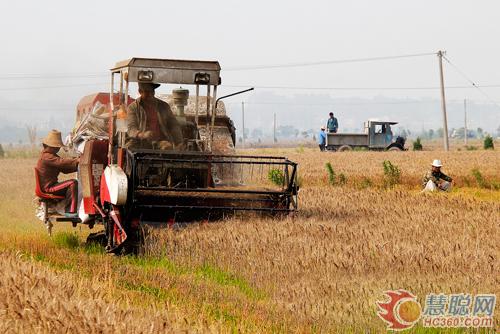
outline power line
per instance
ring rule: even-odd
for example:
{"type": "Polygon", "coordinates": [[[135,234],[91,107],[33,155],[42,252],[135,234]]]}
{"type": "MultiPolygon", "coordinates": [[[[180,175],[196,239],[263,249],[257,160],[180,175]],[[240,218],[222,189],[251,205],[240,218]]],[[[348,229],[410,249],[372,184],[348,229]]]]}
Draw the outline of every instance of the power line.
{"type": "Polygon", "coordinates": [[[19,91],[28,90],[49,89],[62,88],[83,87],[92,87],[104,85],[108,85],[110,83],[89,83],[87,84],[77,84],[67,85],[69,84],[63,85],[44,86],[24,87],[18,87],[0,88],[0,91],[19,91]]]}
{"type": "Polygon", "coordinates": [[[410,54],[391,56],[384,56],[374,57],[360,58],[346,59],[332,60],[309,62],[304,62],[283,64],[257,65],[228,67],[223,70],[225,71],[232,71],[255,70],[265,69],[286,68],[299,67],[314,66],[334,64],[345,63],[367,62],[372,61],[391,60],[395,59],[410,58],[428,56],[437,54],[434,52],[430,53],[426,53],[410,54]]]}
{"type": "Polygon", "coordinates": [[[463,78],[471,84],[471,86],[477,89],[484,95],[491,103],[495,105],[500,109],[500,105],[499,105],[487,94],[481,89],[482,87],[478,85],[466,75],[463,71],[450,61],[447,57],[443,55],[442,57],[460,74],[463,78]]]}
{"type": "MultiPolygon", "coordinates": [[[[438,103],[438,101],[401,101],[399,102],[376,102],[342,103],[305,103],[283,102],[245,102],[245,104],[254,105],[285,105],[306,106],[339,106],[362,105],[380,105],[403,104],[409,104],[438,103]]],[[[241,104],[241,102],[230,102],[225,104],[227,105],[236,104],[241,104]]]]}
{"type": "Polygon", "coordinates": [[[20,74],[18,75],[12,75],[0,76],[0,80],[14,80],[37,79],[58,79],[79,78],[91,78],[106,77],[109,75],[97,74],[54,74],[50,75],[38,74],[20,74]]]}
{"type": "MultiPolygon", "coordinates": [[[[315,87],[281,86],[266,86],[244,85],[223,85],[223,87],[234,88],[240,88],[247,87],[251,86],[260,89],[265,89],[304,90],[436,90],[441,88],[437,86],[419,87],[315,87]]],[[[447,86],[446,89],[469,89],[473,87],[468,86],[461,86],[457,85],[455,86],[447,86]]],[[[500,88],[500,84],[493,84],[489,85],[483,85],[478,87],[485,88],[500,88]]]]}
{"type": "MultiPolygon", "coordinates": [[[[367,105],[390,105],[413,104],[438,104],[440,100],[431,100],[427,101],[409,101],[375,102],[363,102],[341,103],[334,102],[330,103],[306,103],[284,102],[273,102],[269,101],[259,102],[250,102],[246,101],[245,104],[252,105],[275,105],[308,106],[344,106],[367,105]]],[[[225,105],[240,105],[242,102],[226,102],[225,105]]],[[[457,103],[461,103],[461,100],[452,100],[449,102],[457,103]]]]}

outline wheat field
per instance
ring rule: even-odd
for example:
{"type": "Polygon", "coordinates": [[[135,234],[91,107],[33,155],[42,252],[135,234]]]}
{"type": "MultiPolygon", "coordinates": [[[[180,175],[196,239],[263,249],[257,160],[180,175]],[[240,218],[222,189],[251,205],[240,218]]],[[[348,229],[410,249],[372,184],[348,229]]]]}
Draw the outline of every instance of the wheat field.
{"type": "MultiPolygon", "coordinates": [[[[55,225],[56,236],[49,238],[34,217],[32,169],[35,159],[0,159],[0,257],[3,270],[0,276],[0,329],[9,332],[123,332],[124,322],[128,331],[136,333],[192,331],[205,332],[357,332],[384,332],[385,324],[377,317],[375,303],[387,289],[408,289],[422,299],[428,293],[500,293],[499,243],[500,239],[500,154],[496,151],[359,152],[321,153],[315,150],[300,149],[245,150],[245,154],[282,154],[299,163],[299,211],[294,216],[273,219],[250,214],[236,216],[223,221],[198,224],[176,230],[166,229],[154,231],[149,237],[148,255],[141,257],[113,257],[103,254],[99,248],[83,245],[88,229],[60,224],[55,225]],[[456,188],[448,194],[420,194],[420,179],[435,158],[443,160],[443,171],[454,178],[456,188]],[[394,187],[384,187],[383,160],[389,160],[401,170],[401,178],[394,187]],[[329,161],[336,174],[344,174],[345,182],[331,186],[325,165],[329,161]]],[[[433,332],[422,328],[415,328],[408,333],[433,332]]],[[[498,326],[498,311],[494,318],[498,326]]]]}

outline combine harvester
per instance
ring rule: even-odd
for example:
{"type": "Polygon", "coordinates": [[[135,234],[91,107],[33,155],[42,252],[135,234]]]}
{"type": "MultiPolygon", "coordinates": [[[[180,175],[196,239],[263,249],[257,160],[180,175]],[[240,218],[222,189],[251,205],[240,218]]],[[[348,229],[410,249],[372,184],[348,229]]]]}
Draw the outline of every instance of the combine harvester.
{"type": "MultiPolygon", "coordinates": [[[[83,98],[77,109],[77,129],[89,128],[89,117],[106,128],[103,132],[97,125],[93,131],[76,131],[73,136],[74,145],[82,152],[78,176],[79,185],[82,196],[79,219],[72,220],[74,224],[86,224],[91,228],[96,224],[103,224],[104,232],[97,236],[105,241],[107,252],[136,252],[143,242],[144,226],[167,226],[180,222],[215,220],[236,212],[251,211],[273,214],[285,214],[297,210],[297,164],[284,157],[236,155],[234,151],[234,127],[232,122],[225,114],[224,105],[217,100],[217,88],[221,84],[220,67],[218,61],[201,61],[134,58],[117,63],[111,70],[110,92],[107,96],[101,93],[83,98]],[[195,97],[189,97],[190,91],[184,88],[174,89],[171,95],[158,97],[169,102],[182,128],[185,150],[133,149],[125,148],[126,130],[126,108],[133,100],[129,95],[129,82],[143,82],[178,85],[195,88],[195,97]],[[200,96],[199,91],[206,88],[206,96],[200,96]]],[[[51,218],[46,214],[45,221],[50,232],[51,218]]]]}

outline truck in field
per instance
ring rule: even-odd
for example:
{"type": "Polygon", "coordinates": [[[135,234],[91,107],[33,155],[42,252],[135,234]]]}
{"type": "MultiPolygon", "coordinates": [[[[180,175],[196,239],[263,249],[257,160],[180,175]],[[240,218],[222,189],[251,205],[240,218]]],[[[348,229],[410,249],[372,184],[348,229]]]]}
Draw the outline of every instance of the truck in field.
{"type": "Polygon", "coordinates": [[[400,151],[405,150],[405,138],[400,136],[394,137],[391,126],[399,123],[395,122],[375,121],[368,121],[364,123],[364,133],[334,133],[328,132],[326,138],[326,149],[330,151],[347,151],[352,150],[355,148],[361,148],[371,150],[376,150],[380,151],[384,150],[393,151],[400,151]]]}

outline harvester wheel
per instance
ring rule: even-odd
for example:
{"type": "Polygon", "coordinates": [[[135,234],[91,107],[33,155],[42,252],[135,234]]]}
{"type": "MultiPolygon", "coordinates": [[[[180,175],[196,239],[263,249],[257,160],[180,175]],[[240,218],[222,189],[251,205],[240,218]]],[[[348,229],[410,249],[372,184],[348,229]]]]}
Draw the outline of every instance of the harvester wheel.
{"type": "Polygon", "coordinates": [[[338,150],[339,152],[348,151],[352,151],[352,147],[349,145],[344,145],[340,146],[338,150]]]}
{"type": "Polygon", "coordinates": [[[99,231],[101,232],[91,233],[89,234],[86,241],[86,244],[93,244],[91,243],[97,244],[103,247],[105,247],[107,244],[107,237],[105,231],[99,231]]]}

